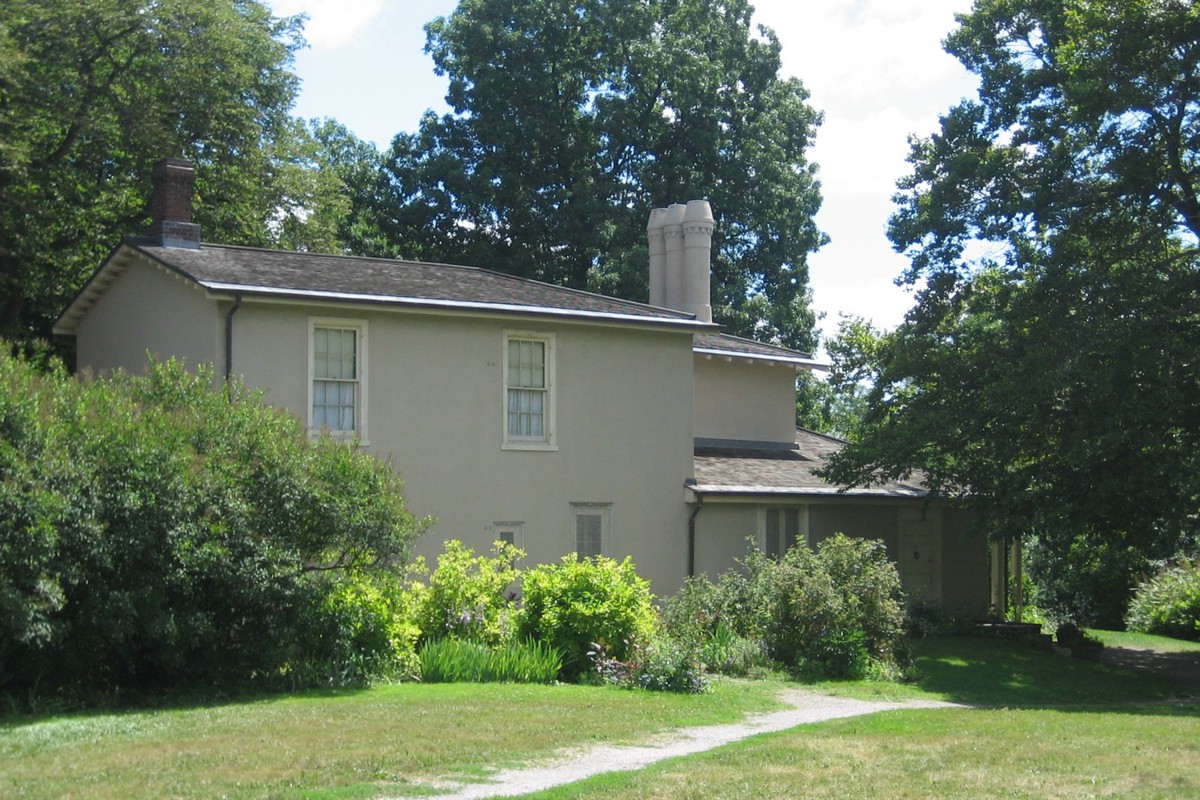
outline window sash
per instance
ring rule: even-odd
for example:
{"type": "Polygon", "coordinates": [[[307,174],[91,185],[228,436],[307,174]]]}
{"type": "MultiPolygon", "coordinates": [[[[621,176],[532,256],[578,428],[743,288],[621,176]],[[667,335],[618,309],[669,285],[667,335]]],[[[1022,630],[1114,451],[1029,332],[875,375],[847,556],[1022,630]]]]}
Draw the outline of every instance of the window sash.
{"type": "Polygon", "coordinates": [[[529,336],[509,335],[506,339],[505,392],[505,439],[510,442],[549,443],[552,437],[551,424],[551,340],[529,336]]]}
{"type": "Polygon", "coordinates": [[[312,390],[311,427],[317,430],[326,429],[336,432],[355,432],[361,428],[360,413],[360,332],[358,328],[316,325],[312,329],[312,390]]]}

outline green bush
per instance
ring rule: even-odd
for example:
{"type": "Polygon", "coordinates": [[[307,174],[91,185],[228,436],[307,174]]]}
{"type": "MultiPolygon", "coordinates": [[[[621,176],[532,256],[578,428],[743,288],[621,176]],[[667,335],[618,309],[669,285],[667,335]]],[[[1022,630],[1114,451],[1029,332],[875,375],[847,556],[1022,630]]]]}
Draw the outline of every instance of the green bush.
{"type": "Polygon", "coordinates": [[[471,682],[552,683],[562,668],[561,655],[547,643],[530,641],[510,641],[497,647],[492,647],[473,641],[449,638],[426,642],[419,654],[421,680],[428,683],[449,682],[471,682]]]}
{"type": "Polygon", "coordinates": [[[682,693],[704,693],[709,685],[704,666],[688,646],[665,635],[657,635],[647,641],[636,643],[630,650],[628,661],[621,661],[611,656],[597,644],[590,653],[597,676],[601,682],[625,688],[682,693]]]}
{"type": "Polygon", "coordinates": [[[421,631],[421,640],[426,642],[446,637],[471,640],[494,646],[510,640],[514,632],[516,609],[514,588],[520,573],[513,564],[524,554],[511,544],[496,541],[492,556],[477,555],[457,540],[448,540],[437,560],[437,567],[429,576],[427,585],[419,583],[414,589],[416,596],[416,622],[421,631]]]}
{"type": "Polygon", "coordinates": [[[637,576],[633,562],[627,558],[619,563],[610,558],[596,557],[582,559],[572,553],[557,563],[539,565],[525,574],[522,584],[524,607],[519,634],[552,645],[563,657],[562,678],[576,680],[593,668],[588,655],[594,644],[599,644],[608,655],[621,661],[627,660],[634,646],[649,639],[655,627],[655,616],[648,582],[637,576]]]}
{"type": "Polygon", "coordinates": [[[299,682],[306,684],[321,683],[338,686],[364,685],[377,676],[392,679],[412,679],[419,676],[420,670],[416,649],[419,630],[415,623],[412,598],[393,575],[362,572],[334,584],[327,589],[314,621],[307,633],[310,640],[305,667],[312,672],[299,682]]]}
{"type": "Polygon", "coordinates": [[[766,644],[773,656],[790,669],[806,675],[839,678],[860,678],[873,671],[873,663],[891,664],[907,659],[902,594],[898,575],[881,542],[847,537],[839,534],[822,541],[815,552],[805,547],[793,547],[768,572],[771,595],[766,644]]]}
{"type": "Polygon", "coordinates": [[[1150,579],[1140,584],[1130,605],[1125,621],[1129,630],[1168,636],[1181,639],[1200,640],[1200,561],[1183,560],[1176,565],[1166,568],[1150,579]]]}
{"type": "Polygon", "coordinates": [[[742,572],[729,572],[716,584],[703,576],[689,577],[676,594],[663,599],[661,606],[661,621],[666,634],[694,655],[707,671],[734,676],[744,676],[771,666],[771,659],[762,641],[766,615],[764,605],[761,617],[749,610],[757,608],[756,593],[750,589],[754,581],[742,572]],[[749,636],[739,631],[752,631],[749,636]]]}
{"type": "MultiPolygon", "coordinates": [[[[211,367],[190,374],[177,362],[151,363],[146,375],[75,381],[56,365],[44,373],[0,350],[0,688],[8,692],[44,691],[83,694],[296,679],[315,658],[309,632],[331,592],[361,572],[398,569],[422,526],[406,512],[397,477],[386,464],[326,437],[311,440],[298,421],[235,384],[218,391],[211,367]]],[[[343,664],[354,654],[324,649],[321,656],[343,664]]]]}

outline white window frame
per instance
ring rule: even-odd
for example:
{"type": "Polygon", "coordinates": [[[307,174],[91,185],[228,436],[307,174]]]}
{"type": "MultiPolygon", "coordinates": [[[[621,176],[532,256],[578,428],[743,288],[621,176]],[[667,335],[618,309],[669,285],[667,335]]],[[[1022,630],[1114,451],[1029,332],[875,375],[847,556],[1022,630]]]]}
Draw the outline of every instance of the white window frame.
{"type": "Polygon", "coordinates": [[[759,513],[759,549],[763,554],[780,557],[792,546],[801,545],[809,545],[809,514],[807,505],[780,505],[776,506],[761,506],[759,513]],[[789,540],[787,535],[786,514],[796,514],[796,530],[794,539],[789,540]],[[780,514],[780,529],[772,532],[770,518],[774,514],[780,514]],[[772,534],[776,538],[773,547],[771,540],[772,534]]]}
{"type": "Polygon", "coordinates": [[[308,321],[307,392],[306,419],[310,435],[317,435],[326,430],[335,438],[348,441],[357,440],[360,445],[369,445],[367,421],[368,371],[368,322],[362,319],[319,317],[310,317],[308,321]],[[350,330],[356,334],[356,357],[355,428],[351,430],[327,429],[314,425],[314,387],[316,380],[315,334],[318,329],[350,330]]]}
{"type": "Polygon", "coordinates": [[[524,549],[524,522],[503,522],[499,521],[493,523],[492,530],[492,541],[505,541],[509,542],[518,549],[524,549]]]}
{"type": "MultiPolygon", "coordinates": [[[[502,428],[503,432],[502,449],[557,451],[555,428],[556,402],[555,351],[555,334],[505,330],[503,341],[502,378],[502,428]],[[520,436],[509,432],[509,357],[510,343],[514,341],[530,341],[542,343],[544,350],[544,382],[543,431],[541,436],[520,436]]],[[[519,389],[526,387],[512,387],[519,389]]]]}
{"type": "Polygon", "coordinates": [[[612,503],[592,503],[570,503],[571,536],[572,548],[581,559],[586,555],[580,551],[578,525],[580,517],[587,516],[600,516],[600,552],[587,555],[611,556],[613,552],[612,517],[612,503]]]}

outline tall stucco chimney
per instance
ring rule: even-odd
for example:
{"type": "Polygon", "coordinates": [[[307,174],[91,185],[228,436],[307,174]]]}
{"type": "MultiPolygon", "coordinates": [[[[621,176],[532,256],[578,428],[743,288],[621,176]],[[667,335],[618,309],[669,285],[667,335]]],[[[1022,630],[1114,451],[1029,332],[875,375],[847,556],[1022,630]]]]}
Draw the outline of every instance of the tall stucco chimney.
{"type": "Polygon", "coordinates": [[[651,212],[647,226],[649,261],[649,303],[654,306],[667,307],[666,290],[666,262],[664,228],[667,209],[663,208],[654,208],[651,212]]]}
{"type": "Polygon", "coordinates": [[[667,208],[652,209],[647,227],[649,259],[650,304],[694,314],[700,320],[711,322],[710,279],[711,246],[714,223],[710,203],[705,200],[693,200],[685,204],[673,204],[667,208]]]}
{"type": "Polygon", "coordinates": [[[152,222],[147,234],[161,246],[200,249],[200,226],[192,222],[192,201],[195,173],[193,165],[184,159],[167,158],[159,161],[154,165],[151,178],[152,192],[149,208],[152,222]]]}
{"type": "Polygon", "coordinates": [[[686,206],[679,204],[672,204],[664,210],[662,227],[664,242],[664,262],[665,266],[664,299],[663,307],[680,310],[684,264],[683,220],[686,206]]]}
{"type": "Polygon", "coordinates": [[[710,301],[711,260],[712,238],[714,222],[710,204],[707,200],[691,200],[687,204],[683,222],[684,258],[679,309],[694,314],[700,320],[712,323],[712,311],[710,301]]]}

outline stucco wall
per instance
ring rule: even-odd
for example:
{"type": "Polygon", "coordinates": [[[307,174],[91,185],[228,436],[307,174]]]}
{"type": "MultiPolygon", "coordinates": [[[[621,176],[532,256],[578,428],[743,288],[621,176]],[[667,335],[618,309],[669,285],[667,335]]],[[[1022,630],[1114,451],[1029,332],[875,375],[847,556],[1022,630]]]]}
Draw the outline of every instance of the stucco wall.
{"type": "Polygon", "coordinates": [[[223,324],[216,302],[207,298],[203,290],[168,272],[147,259],[135,256],[78,324],[76,364],[97,373],[121,368],[133,373],[141,373],[147,365],[147,350],[164,359],[172,355],[184,358],[190,367],[205,362],[218,362],[223,344],[222,328],[223,324]]]}
{"type": "Polygon", "coordinates": [[[458,538],[478,550],[491,546],[495,523],[523,523],[523,545],[530,563],[550,562],[575,549],[570,513],[571,503],[611,503],[612,556],[631,555],[658,594],[673,592],[686,574],[686,510],[682,485],[691,474],[692,360],[690,335],[555,323],[413,313],[335,311],[323,306],[309,309],[247,302],[235,317],[234,371],[267,391],[267,399],[304,417],[307,400],[307,335],[310,315],[368,321],[367,418],[369,449],[391,460],[403,477],[411,511],[439,519],[417,550],[430,558],[439,553],[443,539],[458,538]],[[504,450],[503,336],[505,330],[554,335],[557,451],[504,450]]]}
{"type": "Polygon", "coordinates": [[[791,368],[697,356],[695,360],[695,433],[696,437],[790,443],[795,439],[795,373],[791,368]]]}
{"type": "Polygon", "coordinates": [[[926,508],[922,501],[860,500],[853,498],[824,498],[786,502],[747,498],[721,500],[709,496],[696,518],[696,571],[712,578],[736,566],[735,561],[745,555],[747,535],[759,536],[761,526],[761,509],[770,506],[801,508],[802,525],[807,525],[807,539],[813,547],[827,537],[840,532],[849,536],[883,540],[890,558],[901,568],[899,546],[902,526],[905,520],[921,519],[928,521],[937,533],[939,545],[933,559],[937,566],[941,606],[949,611],[974,616],[984,616],[989,600],[988,558],[986,537],[970,532],[969,517],[951,509],[938,507],[926,508]]]}

